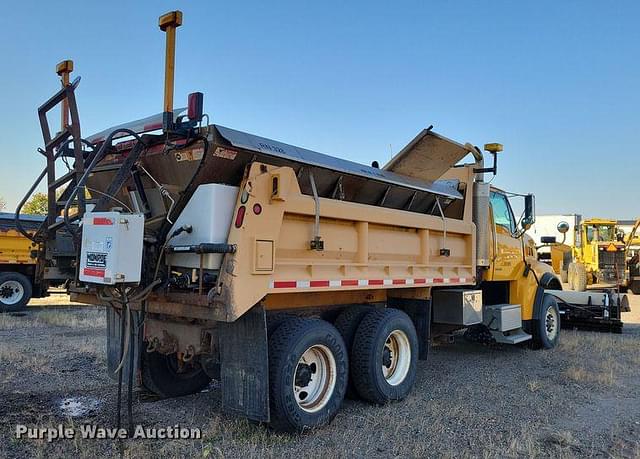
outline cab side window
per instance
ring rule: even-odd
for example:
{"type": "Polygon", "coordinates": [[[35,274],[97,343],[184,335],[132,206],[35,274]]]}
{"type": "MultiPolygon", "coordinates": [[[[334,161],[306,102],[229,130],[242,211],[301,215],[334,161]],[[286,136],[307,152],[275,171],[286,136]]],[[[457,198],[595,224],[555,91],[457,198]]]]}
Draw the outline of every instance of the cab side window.
{"type": "Polygon", "coordinates": [[[495,224],[503,227],[511,233],[515,232],[515,224],[513,215],[508,201],[506,196],[500,193],[491,191],[490,196],[490,202],[492,207],[495,224]]]}

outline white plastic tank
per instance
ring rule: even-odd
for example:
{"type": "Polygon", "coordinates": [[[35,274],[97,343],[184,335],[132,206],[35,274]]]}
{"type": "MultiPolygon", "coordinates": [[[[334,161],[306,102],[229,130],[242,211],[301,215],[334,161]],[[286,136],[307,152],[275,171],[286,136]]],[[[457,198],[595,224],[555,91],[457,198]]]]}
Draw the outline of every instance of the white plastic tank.
{"type": "MultiPolygon", "coordinates": [[[[169,242],[170,246],[195,245],[202,243],[227,243],[228,236],[239,189],[238,187],[219,184],[201,184],[197,189],[174,224],[169,234],[184,225],[189,225],[193,228],[191,233],[183,232],[169,242]]],[[[166,263],[173,267],[200,268],[200,255],[191,253],[177,254],[167,254],[166,263]]],[[[218,270],[222,262],[223,254],[204,254],[203,259],[203,269],[218,270]]]]}

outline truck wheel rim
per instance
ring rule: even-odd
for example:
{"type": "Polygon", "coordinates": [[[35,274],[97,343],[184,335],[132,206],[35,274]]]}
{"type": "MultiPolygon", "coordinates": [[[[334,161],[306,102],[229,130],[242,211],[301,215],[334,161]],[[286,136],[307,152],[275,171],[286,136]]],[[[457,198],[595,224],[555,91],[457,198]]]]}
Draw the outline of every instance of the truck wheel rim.
{"type": "Polygon", "coordinates": [[[17,303],[23,299],[24,293],[24,289],[22,285],[16,281],[10,280],[3,282],[0,286],[0,301],[7,305],[12,305],[17,303]]]}
{"type": "Polygon", "coordinates": [[[555,308],[549,307],[545,315],[545,332],[549,340],[553,341],[558,333],[558,318],[557,313],[555,308]]]}
{"type": "Polygon", "coordinates": [[[323,345],[313,345],[306,350],[299,359],[294,376],[293,387],[296,400],[299,407],[305,411],[311,413],[319,411],[327,405],[334,391],[337,372],[335,359],[330,349],[323,345]]]}
{"type": "Polygon", "coordinates": [[[388,384],[396,386],[402,383],[408,374],[411,362],[411,348],[409,340],[406,334],[401,330],[394,330],[387,337],[383,351],[382,372],[388,384]]]}

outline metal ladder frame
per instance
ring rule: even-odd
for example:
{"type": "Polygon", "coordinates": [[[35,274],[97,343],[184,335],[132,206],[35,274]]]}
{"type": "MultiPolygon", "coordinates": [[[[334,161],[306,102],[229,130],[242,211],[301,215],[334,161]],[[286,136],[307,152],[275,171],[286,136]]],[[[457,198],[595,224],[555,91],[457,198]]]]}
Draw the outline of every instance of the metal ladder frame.
{"type": "MultiPolygon", "coordinates": [[[[79,76],[71,83],[66,85],[38,108],[38,115],[45,146],[44,150],[39,150],[46,158],[46,166],[17,208],[15,217],[18,230],[26,237],[35,242],[41,243],[54,240],[56,236],[56,232],[65,222],[56,221],[60,210],[66,205],[66,200],[85,171],[85,158],[82,144],[86,142],[81,138],[81,134],[79,118],[75,95],[75,91],[80,81],[79,76]],[[46,220],[35,234],[30,234],[22,227],[19,216],[23,206],[33,193],[45,176],[47,177],[47,208],[48,212],[46,220]],[[63,111],[67,109],[70,115],[71,123],[63,126],[61,131],[52,137],[47,114],[61,103],[63,111]],[[73,144],[73,154],[74,162],[73,169],[60,177],[56,177],[55,163],[57,159],[63,156],[70,156],[67,149],[61,148],[65,144],[73,144]],[[64,185],[68,185],[58,201],[56,192],[64,185]]],[[[77,213],[73,216],[74,220],[80,218],[86,210],[85,194],[82,192],[77,194],[77,213]]]]}

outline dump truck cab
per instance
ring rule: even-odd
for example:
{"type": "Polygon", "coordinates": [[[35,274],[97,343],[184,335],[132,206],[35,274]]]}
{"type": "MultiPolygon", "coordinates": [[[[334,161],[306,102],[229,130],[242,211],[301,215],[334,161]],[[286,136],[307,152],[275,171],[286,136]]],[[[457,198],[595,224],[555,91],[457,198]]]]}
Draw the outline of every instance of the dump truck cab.
{"type": "MultiPolygon", "coordinates": [[[[443,174],[442,180],[453,179],[464,181],[463,176],[471,176],[469,188],[473,194],[474,223],[476,227],[476,245],[478,278],[485,303],[491,304],[518,305],[521,309],[522,322],[527,330],[535,317],[536,302],[540,301],[545,289],[562,291],[561,281],[548,265],[538,260],[534,241],[525,232],[535,220],[535,195],[509,192],[488,184],[484,179],[485,174],[494,174],[497,151],[488,150],[494,157],[494,166],[489,168],[484,166],[485,158],[480,154],[474,157],[475,162],[471,164],[456,164],[443,174]],[[521,200],[522,214],[516,218],[510,198],[521,200]]],[[[503,339],[502,335],[495,333],[498,340],[503,339]]],[[[487,148],[495,148],[493,144],[488,144],[487,148]]]]}
{"type": "Polygon", "coordinates": [[[535,253],[532,249],[531,238],[523,231],[527,229],[516,220],[507,193],[493,186],[490,191],[490,199],[491,215],[493,226],[491,230],[495,237],[495,242],[493,249],[492,265],[485,276],[486,281],[508,281],[517,279],[518,275],[522,273],[524,264],[527,263],[541,274],[550,271],[544,264],[533,259],[535,253]]]}
{"type": "Polygon", "coordinates": [[[562,290],[561,281],[550,267],[537,259],[533,240],[525,232],[533,221],[534,215],[524,215],[521,221],[517,221],[513,212],[508,195],[505,191],[492,187],[490,193],[490,204],[493,227],[491,229],[493,246],[491,251],[492,257],[491,267],[485,271],[484,280],[495,289],[504,283],[508,284],[508,303],[521,305],[523,309],[523,320],[533,320],[537,289],[540,285],[544,289],[562,290]]]}

